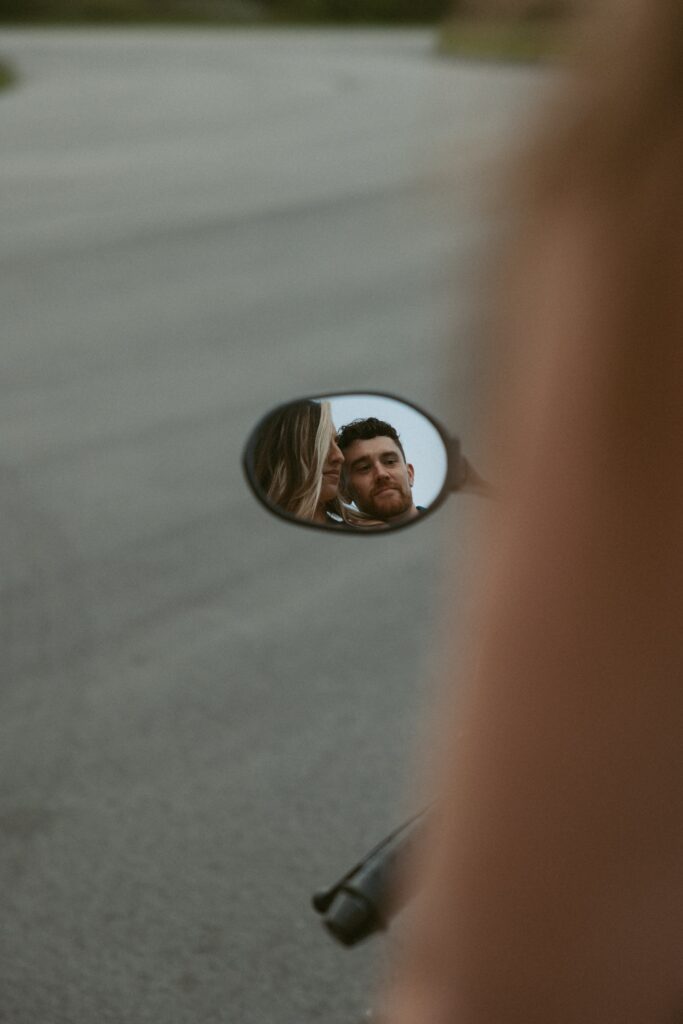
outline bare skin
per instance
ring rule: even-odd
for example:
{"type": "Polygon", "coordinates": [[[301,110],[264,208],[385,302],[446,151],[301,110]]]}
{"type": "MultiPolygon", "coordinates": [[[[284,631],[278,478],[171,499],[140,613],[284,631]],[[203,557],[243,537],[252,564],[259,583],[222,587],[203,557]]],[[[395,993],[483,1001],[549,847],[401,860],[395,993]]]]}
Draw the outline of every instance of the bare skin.
{"type": "MultiPolygon", "coordinates": [[[[549,1024],[674,1022],[683,991],[683,685],[683,474],[674,468],[683,466],[683,362],[680,346],[646,356],[662,360],[656,389],[641,391],[634,378],[630,397],[615,406],[607,394],[617,352],[591,351],[591,333],[574,336],[558,320],[577,297],[566,276],[567,246],[588,257],[576,222],[557,226],[555,253],[547,252],[545,310],[539,310],[539,332],[553,323],[558,334],[557,356],[542,370],[518,435],[521,454],[491,547],[476,623],[482,652],[477,671],[444,740],[441,794],[444,824],[421,869],[428,890],[422,920],[402,980],[391,1024],[549,1024]],[[591,360],[593,385],[586,386],[586,359],[591,360]]],[[[599,312],[583,310],[590,323],[599,312]]]]}
{"type": "Polygon", "coordinates": [[[328,456],[323,467],[323,481],[319,499],[313,519],[314,522],[326,524],[327,520],[325,510],[328,503],[336,497],[338,493],[342,466],[344,460],[344,456],[334,439],[331,440],[328,456]]]}
{"type": "MultiPolygon", "coordinates": [[[[399,964],[387,1019],[399,1024],[675,1024],[683,1011],[683,348],[683,186],[683,129],[674,74],[652,116],[645,117],[648,82],[625,104],[623,148],[632,158],[610,163],[598,126],[595,159],[557,175],[564,185],[528,223],[509,270],[500,336],[517,353],[492,429],[501,457],[496,477],[505,496],[492,532],[484,539],[475,562],[480,586],[472,626],[478,639],[477,665],[463,679],[456,654],[444,676],[451,695],[439,709],[441,752],[437,773],[442,814],[418,866],[424,896],[399,964]],[[654,123],[659,134],[644,145],[641,139],[654,123]]],[[[621,123],[606,102],[604,119],[618,135],[621,123]]],[[[659,0],[637,3],[645,23],[659,0]]],[[[622,80],[628,90],[638,72],[638,62],[622,80]]],[[[663,47],[678,37],[662,33],[663,47]]]]}

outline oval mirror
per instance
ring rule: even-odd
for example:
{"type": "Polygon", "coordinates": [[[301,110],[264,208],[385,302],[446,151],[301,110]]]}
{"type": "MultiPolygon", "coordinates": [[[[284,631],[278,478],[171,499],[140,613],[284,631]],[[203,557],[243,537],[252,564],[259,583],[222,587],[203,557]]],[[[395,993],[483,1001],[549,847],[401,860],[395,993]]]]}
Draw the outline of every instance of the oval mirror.
{"type": "Polygon", "coordinates": [[[459,446],[432,416],[413,404],[384,393],[350,393],[344,392],[301,398],[279,405],[265,414],[248,439],[243,459],[246,477],[257,499],[275,514],[300,524],[341,532],[366,535],[414,524],[443,501],[460,471],[459,446]]]}

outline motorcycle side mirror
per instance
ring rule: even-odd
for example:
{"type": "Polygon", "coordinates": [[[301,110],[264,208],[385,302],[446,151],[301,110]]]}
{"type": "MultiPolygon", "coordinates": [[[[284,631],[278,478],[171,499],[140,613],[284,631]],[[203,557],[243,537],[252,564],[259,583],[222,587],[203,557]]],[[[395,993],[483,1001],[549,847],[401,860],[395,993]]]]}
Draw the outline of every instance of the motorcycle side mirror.
{"type": "Polygon", "coordinates": [[[412,403],[383,392],[335,392],[296,399],[274,407],[261,418],[247,439],[242,462],[248,484],[259,502],[274,514],[299,525],[361,535],[403,528],[417,523],[440,506],[451,492],[464,489],[487,493],[488,488],[461,453],[460,443],[433,416],[412,403]]]}

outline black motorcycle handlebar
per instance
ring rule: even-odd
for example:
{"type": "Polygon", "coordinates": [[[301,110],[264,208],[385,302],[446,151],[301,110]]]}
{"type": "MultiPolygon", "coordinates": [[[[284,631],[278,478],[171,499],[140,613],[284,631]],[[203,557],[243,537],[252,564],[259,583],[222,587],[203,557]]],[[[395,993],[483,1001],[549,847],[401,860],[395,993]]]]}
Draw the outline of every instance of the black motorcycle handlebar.
{"type": "Polygon", "coordinates": [[[392,919],[411,895],[405,888],[395,890],[397,872],[421,831],[423,811],[387,836],[333,886],[315,893],[312,899],[313,907],[323,918],[323,924],[335,940],[348,947],[353,946],[380,930],[385,930],[392,919]]]}

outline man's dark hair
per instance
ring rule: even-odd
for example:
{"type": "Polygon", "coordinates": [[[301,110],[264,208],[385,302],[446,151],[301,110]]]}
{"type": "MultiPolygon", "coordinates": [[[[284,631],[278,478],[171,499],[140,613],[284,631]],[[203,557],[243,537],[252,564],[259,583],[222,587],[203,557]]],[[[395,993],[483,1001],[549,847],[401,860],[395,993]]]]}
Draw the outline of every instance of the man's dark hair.
{"type": "Polygon", "coordinates": [[[341,428],[337,436],[337,443],[342,452],[357,440],[370,440],[378,436],[385,436],[394,441],[400,450],[405,463],[406,456],[398,434],[394,427],[386,422],[374,417],[360,418],[352,421],[341,428]]]}

